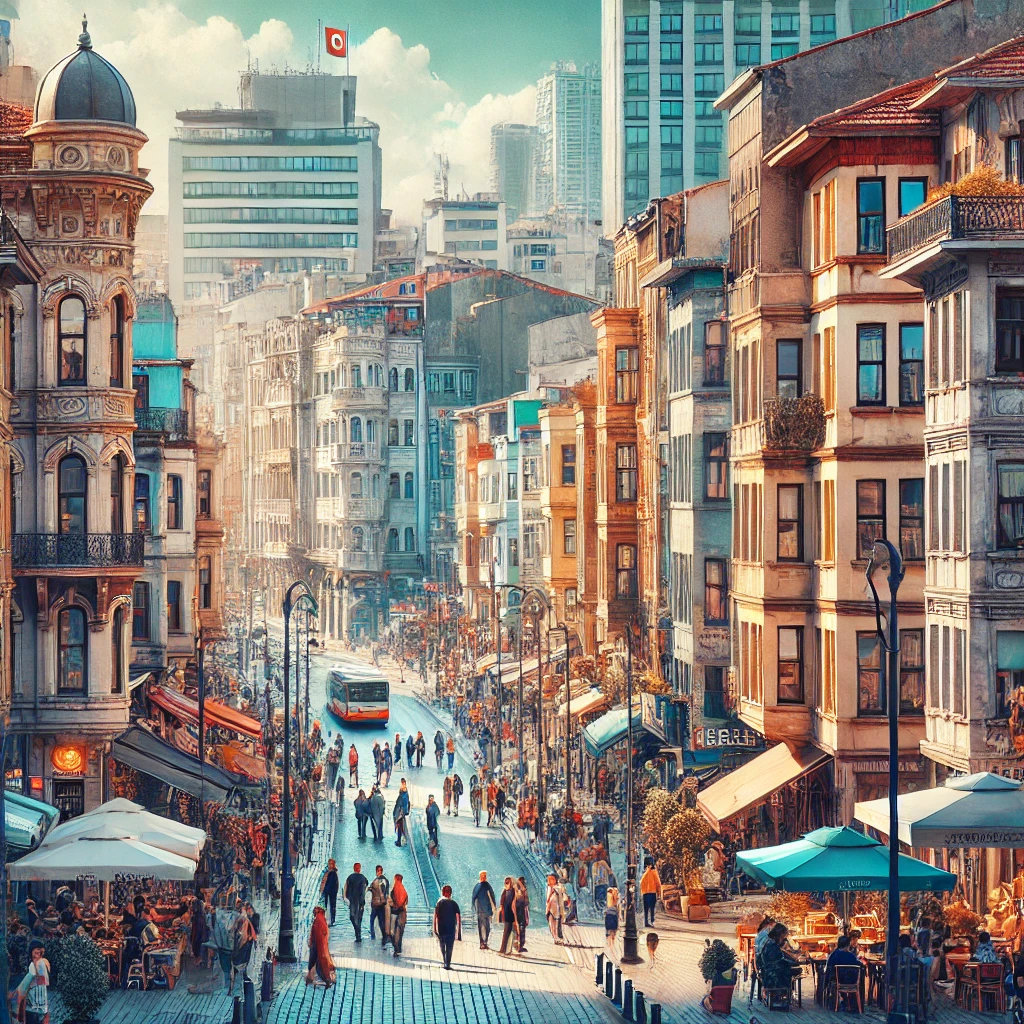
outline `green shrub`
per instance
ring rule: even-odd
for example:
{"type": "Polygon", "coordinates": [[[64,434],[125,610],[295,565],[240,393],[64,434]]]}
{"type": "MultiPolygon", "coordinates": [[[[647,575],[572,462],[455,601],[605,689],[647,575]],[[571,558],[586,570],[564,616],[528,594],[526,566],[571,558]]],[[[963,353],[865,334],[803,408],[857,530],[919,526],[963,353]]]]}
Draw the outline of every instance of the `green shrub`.
{"type": "Polygon", "coordinates": [[[707,981],[712,981],[720,976],[725,975],[734,968],[737,962],[737,955],[735,950],[719,938],[712,941],[706,940],[706,947],[699,961],[699,967],[703,978],[707,981]]]}
{"type": "Polygon", "coordinates": [[[86,937],[72,936],[60,941],[60,972],[57,977],[56,986],[67,1012],[66,1022],[91,1020],[102,1005],[109,991],[109,983],[103,955],[94,941],[86,937]]]}

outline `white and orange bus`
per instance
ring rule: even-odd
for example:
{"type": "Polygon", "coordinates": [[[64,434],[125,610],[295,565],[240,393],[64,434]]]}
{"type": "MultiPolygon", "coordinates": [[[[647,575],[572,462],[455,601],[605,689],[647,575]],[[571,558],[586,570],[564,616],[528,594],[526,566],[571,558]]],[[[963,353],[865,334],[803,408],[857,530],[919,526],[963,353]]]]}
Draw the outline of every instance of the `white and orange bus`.
{"type": "Polygon", "coordinates": [[[375,724],[387,727],[389,717],[389,684],[387,678],[373,666],[360,662],[347,662],[333,666],[329,673],[328,686],[329,705],[332,712],[344,722],[375,724]]]}

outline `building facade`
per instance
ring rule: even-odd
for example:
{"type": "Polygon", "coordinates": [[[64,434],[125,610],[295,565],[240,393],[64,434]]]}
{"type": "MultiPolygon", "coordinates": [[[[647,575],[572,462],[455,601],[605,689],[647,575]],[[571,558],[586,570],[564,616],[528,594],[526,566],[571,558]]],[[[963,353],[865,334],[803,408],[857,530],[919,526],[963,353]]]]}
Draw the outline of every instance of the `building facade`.
{"type": "Polygon", "coordinates": [[[499,196],[505,202],[507,223],[512,224],[521,216],[527,216],[533,212],[534,181],[538,142],[538,130],[537,126],[502,122],[491,127],[490,151],[491,191],[499,196]]]}
{"type": "Polygon", "coordinates": [[[474,262],[488,269],[508,270],[506,241],[507,209],[505,201],[495,193],[478,193],[472,197],[458,200],[432,199],[425,202],[423,209],[423,224],[420,237],[419,270],[427,269],[438,262],[454,259],[474,262]]]}

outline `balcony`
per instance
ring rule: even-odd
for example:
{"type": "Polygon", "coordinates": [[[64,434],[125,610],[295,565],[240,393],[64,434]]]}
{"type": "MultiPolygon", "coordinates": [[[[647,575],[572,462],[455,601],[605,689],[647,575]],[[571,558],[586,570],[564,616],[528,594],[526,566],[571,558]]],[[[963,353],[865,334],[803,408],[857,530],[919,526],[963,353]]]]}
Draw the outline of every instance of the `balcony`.
{"type": "Polygon", "coordinates": [[[824,440],[825,426],[824,406],[821,398],[813,394],[806,394],[798,398],[773,398],[764,400],[764,415],[762,427],[762,445],[765,449],[781,451],[791,450],[812,451],[820,447],[824,440]]]}
{"type": "Polygon", "coordinates": [[[377,357],[383,362],[386,355],[386,342],[382,331],[380,337],[370,333],[346,333],[338,335],[336,341],[336,352],[339,357],[350,356],[370,356],[377,357]]]}
{"type": "Polygon", "coordinates": [[[385,409],[387,405],[387,391],[382,387],[366,387],[336,387],[333,392],[332,401],[332,410],[356,410],[365,409],[377,411],[385,409]]]}
{"type": "Polygon", "coordinates": [[[366,571],[379,572],[381,559],[378,553],[367,551],[344,550],[338,553],[338,567],[343,570],[356,571],[366,571]]]}
{"type": "Polygon", "coordinates": [[[896,263],[921,250],[945,248],[944,243],[961,240],[971,243],[1007,241],[1015,247],[1024,246],[1024,196],[957,196],[953,195],[928,205],[902,219],[887,230],[887,249],[889,264],[896,263]]]}
{"type": "Polygon", "coordinates": [[[380,459],[380,451],[377,442],[350,442],[346,443],[335,443],[334,448],[333,462],[337,463],[342,462],[364,462],[380,459]]]}
{"type": "Polygon", "coordinates": [[[410,320],[388,317],[387,322],[387,334],[390,336],[399,336],[421,338],[423,335],[423,319],[410,320]]]}
{"type": "Polygon", "coordinates": [[[138,567],[143,566],[145,533],[137,532],[125,534],[16,534],[13,539],[13,562],[16,569],[91,568],[138,567]]]}
{"type": "Polygon", "coordinates": [[[382,519],[384,514],[384,503],[382,498],[347,498],[343,512],[339,514],[344,518],[359,519],[382,519]]]}
{"type": "Polygon", "coordinates": [[[147,407],[135,409],[135,421],[139,432],[163,434],[168,441],[185,441],[194,438],[188,410],[173,408],[147,407]]]}

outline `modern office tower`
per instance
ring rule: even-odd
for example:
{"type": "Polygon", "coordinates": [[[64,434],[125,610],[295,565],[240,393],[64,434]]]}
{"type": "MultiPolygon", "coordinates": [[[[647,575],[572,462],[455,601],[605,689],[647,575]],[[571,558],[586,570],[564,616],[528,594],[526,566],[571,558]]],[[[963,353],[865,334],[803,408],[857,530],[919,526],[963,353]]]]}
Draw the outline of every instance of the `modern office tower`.
{"type": "Polygon", "coordinates": [[[932,5],[930,0],[787,0],[695,2],[691,0],[602,0],[602,51],[603,225],[612,234],[626,219],[645,208],[650,198],[668,195],[726,176],[727,166],[723,144],[724,120],[713,104],[725,87],[749,68],[787,58],[799,52],[891,21],[932,5]]]}
{"type": "Polygon", "coordinates": [[[319,270],[338,275],[345,284],[362,283],[373,269],[375,240],[381,208],[381,157],[377,125],[355,115],[356,77],[319,74],[264,74],[249,70],[241,75],[239,107],[179,111],[177,131],[169,146],[169,224],[170,295],[177,313],[184,304],[214,303],[220,298],[218,284],[244,268],[259,268],[264,275],[319,270]]]}
{"type": "Polygon", "coordinates": [[[566,212],[583,215],[587,220],[598,220],[601,215],[601,78],[598,67],[586,65],[579,71],[573,62],[558,62],[538,81],[536,108],[538,150],[534,192],[534,211],[543,216],[554,206],[566,212]]]}
{"type": "Polygon", "coordinates": [[[535,165],[538,148],[538,130],[536,126],[510,123],[501,123],[492,126],[490,155],[491,177],[491,190],[500,196],[506,205],[508,224],[531,212],[535,165]]]}

